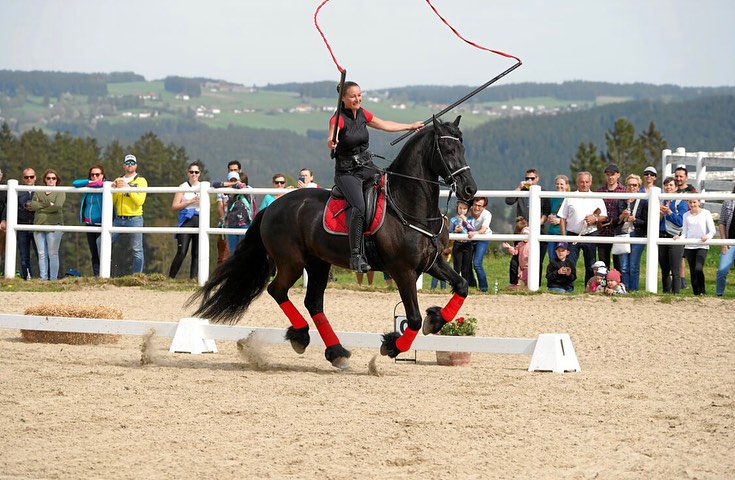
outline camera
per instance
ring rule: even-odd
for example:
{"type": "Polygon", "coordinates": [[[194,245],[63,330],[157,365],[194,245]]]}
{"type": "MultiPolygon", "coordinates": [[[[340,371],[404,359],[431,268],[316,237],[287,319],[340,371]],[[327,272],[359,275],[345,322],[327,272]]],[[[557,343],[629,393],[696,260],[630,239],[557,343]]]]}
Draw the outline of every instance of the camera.
{"type": "Polygon", "coordinates": [[[299,181],[303,183],[305,182],[305,176],[301,175],[298,178],[299,181]]]}

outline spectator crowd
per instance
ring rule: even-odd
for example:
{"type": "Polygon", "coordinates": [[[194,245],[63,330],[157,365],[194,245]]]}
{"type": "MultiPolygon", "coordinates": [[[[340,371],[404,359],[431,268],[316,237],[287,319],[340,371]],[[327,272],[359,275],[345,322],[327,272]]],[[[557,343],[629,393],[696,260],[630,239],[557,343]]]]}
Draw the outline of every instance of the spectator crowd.
{"type": "MultiPolygon", "coordinates": [[[[723,201],[716,227],[713,217],[696,196],[684,199],[662,200],[658,218],[648,218],[648,201],[640,198],[612,198],[558,197],[542,199],[541,218],[542,234],[574,236],[577,241],[541,242],[540,275],[551,293],[573,293],[577,278],[583,279],[584,291],[616,295],[639,290],[642,258],[646,245],[621,242],[613,244],[584,241],[597,236],[631,238],[646,238],[649,222],[656,222],[660,238],[695,242],[662,244],[657,247],[664,293],[678,294],[690,285],[694,295],[706,295],[704,264],[710,247],[709,242],[716,234],[723,239],[735,239],[735,200],[723,201]],[[580,271],[577,267],[581,255],[583,264],[580,271]]],[[[21,185],[45,185],[50,189],[18,192],[17,224],[51,227],[43,231],[16,230],[19,258],[19,275],[24,279],[57,280],[60,268],[59,250],[64,232],[51,228],[64,223],[66,194],[52,188],[64,184],[60,172],[47,168],[38,179],[34,168],[23,169],[21,185]],[[34,252],[38,263],[31,263],[34,252]]],[[[449,221],[449,232],[467,236],[453,241],[442,253],[471,287],[487,293],[489,286],[483,262],[491,242],[475,235],[491,233],[492,214],[488,208],[488,198],[476,196],[470,204],[457,200],[455,213],[449,221]]],[[[138,173],[138,159],[129,153],[123,159],[119,176],[109,180],[103,167],[96,164],[89,167],[87,178],[70,181],[73,187],[101,188],[106,181],[113,187],[114,227],[143,227],[146,192],[133,190],[149,186],[145,177],[138,173]]],[[[225,180],[212,182],[213,188],[235,188],[238,193],[216,194],[218,226],[230,229],[247,229],[256,214],[278,199],[283,194],[267,194],[257,206],[247,175],[238,161],[228,163],[225,180]]],[[[604,169],[605,178],[595,192],[635,194],[657,189],[658,171],[650,165],[641,172],[623,175],[617,165],[611,164],[604,169]]],[[[178,232],[175,237],[176,253],[167,272],[170,278],[176,277],[186,257],[190,256],[189,278],[196,278],[198,270],[198,235],[178,232]]],[[[528,281],[528,240],[500,245],[510,256],[508,279],[509,288],[524,288],[528,281]]],[[[175,193],[170,209],[178,215],[177,227],[199,227],[199,192],[188,191],[175,193]]],[[[83,193],[78,216],[79,225],[101,226],[103,194],[91,191],[83,193]]],[[[505,198],[505,204],[514,208],[515,234],[529,233],[529,198],[520,196],[505,198]]],[[[724,295],[727,276],[735,260],[735,249],[724,244],[720,250],[715,289],[716,296],[724,295]]],[[[673,176],[662,179],[662,193],[696,193],[696,189],[687,183],[688,173],[685,166],[677,166],[673,176]]],[[[285,174],[279,172],[272,175],[272,188],[319,188],[309,168],[300,169],[297,185],[289,186],[285,174]]],[[[130,242],[133,273],[144,272],[145,260],[142,233],[124,233],[130,242]]],[[[237,247],[242,234],[217,235],[217,264],[222,263],[237,247]]],[[[87,232],[86,236],[91,258],[92,275],[98,276],[100,269],[100,232],[87,232]]],[[[186,179],[179,187],[196,187],[200,181],[203,165],[193,161],[181,175],[186,179]]],[[[4,257],[7,204],[5,192],[0,192],[0,252],[4,257]]],[[[522,192],[539,183],[540,173],[531,167],[514,190],[522,192]]],[[[579,172],[575,178],[576,192],[593,192],[593,178],[589,172],[579,172]]],[[[556,192],[571,192],[570,178],[558,174],[553,181],[556,192]]],[[[122,234],[112,234],[113,246],[122,234]]],[[[368,272],[368,281],[372,286],[373,272],[368,272]]],[[[433,278],[432,289],[440,282],[433,278]]],[[[358,281],[361,285],[363,275],[358,273],[358,281]]]]}

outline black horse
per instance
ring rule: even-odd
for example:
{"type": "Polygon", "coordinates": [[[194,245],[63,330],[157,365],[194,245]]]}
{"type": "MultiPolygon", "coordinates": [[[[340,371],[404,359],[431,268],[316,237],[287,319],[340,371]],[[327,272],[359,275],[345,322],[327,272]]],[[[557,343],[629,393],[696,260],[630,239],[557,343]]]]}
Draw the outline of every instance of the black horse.
{"type": "MultiPolygon", "coordinates": [[[[388,168],[386,196],[388,206],[383,225],[368,242],[369,262],[374,269],[389,273],[398,287],[408,321],[408,327],[402,335],[395,332],[384,334],[380,353],[392,357],[408,350],[422,325],[415,283],[423,271],[439,279],[448,281],[453,286],[453,296],[444,308],[430,307],[423,323],[423,334],[437,333],[444,324],[453,320],[468,293],[468,284],[443,258],[440,252],[449,242],[445,219],[439,211],[439,176],[451,188],[459,199],[470,201],[478,190],[464,158],[464,148],[458,116],[453,123],[434,121],[411,138],[388,168]]],[[[326,346],[325,356],[335,367],[346,368],[350,352],[341,346],[323,311],[323,298],[332,264],[347,268],[350,254],[347,237],[326,233],[321,216],[331,193],[321,189],[301,189],[283,196],[257,215],[233,255],[214,271],[206,283],[188,302],[202,301],[195,314],[218,323],[236,323],[254,299],[266,288],[292,323],[285,336],[298,353],[303,353],[309,343],[309,325],[288,298],[288,291],[301,276],[304,267],[309,275],[304,303],[326,346]],[[277,275],[268,285],[272,269],[271,259],[275,266],[277,275]]]]}

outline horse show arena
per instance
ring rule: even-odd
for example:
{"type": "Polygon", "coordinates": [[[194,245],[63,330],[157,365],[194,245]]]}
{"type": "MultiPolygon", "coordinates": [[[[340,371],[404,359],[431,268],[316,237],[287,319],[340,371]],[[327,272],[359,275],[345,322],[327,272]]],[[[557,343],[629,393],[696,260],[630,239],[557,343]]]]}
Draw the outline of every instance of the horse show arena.
{"type": "MultiPolygon", "coordinates": [[[[534,338],[541,333],[569,333],[582,369],[581,373],[527,373],[530,356],[474,354],[468,367],[437,366],[433,352],[418,352],[418,364],[397,362],[379,356],[376,376],[367,367],[378,351],[353,348],[350,371],[337,371],[323,358],[323,347],[313,345],[300,357],[287,345],[254,345],[247,360],[234,342],[217,342],[219,354],[169,354],[170,338],[123,337],[118,344],[96,345],[35,344],[22,341],[17,330],[0,329],[0,411],[3,433],[0,437],[0,478],[377,478],[573,478],[675,478],[698,479],[735,478],[735,302],[715,298],[609,297],[500,294],[469,296],[459,315],[478,317],[481,336],[534,338]],[[152,363],[141,365],[143,353],[152,357],[152,363]]],[[[120,308],[127,320],[177,321],[191,313],[183,305],[189,293],[100,286],[80,291],[53,293],[0,293],[1,312],[22,314],[26,307],[43,303],[94,304],[120,308]]],[[[398,293],[327,289],[326,312],[336,331],[391,331],[398,293]]],[[[285,328],[288,322],[268,295],[259,298],[241,321],[241,325],[285,328]]],[[[450,294],[419,294],[421,309],[446,303],[450,294]]],[[[294,289],[291,298],[304,314],[302,289],[294,289]]]]}

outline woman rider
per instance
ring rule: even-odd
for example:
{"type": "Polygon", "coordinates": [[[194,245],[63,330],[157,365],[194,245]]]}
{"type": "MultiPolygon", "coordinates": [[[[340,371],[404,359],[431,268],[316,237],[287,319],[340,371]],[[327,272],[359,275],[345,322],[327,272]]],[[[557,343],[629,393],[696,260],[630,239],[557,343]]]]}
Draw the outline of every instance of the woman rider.
{"type": "Polygon", "coordinates": [[[371,160],[372,154],[368,151],[369,137],[368,126],[388,132],[396,132],[408,130],[418,130],[423,127],[422,121],[408,124],[382,120],[361,107],[362,96],[360,87],[357,83],[349,81],[344,83],[341,101],[342,105],[339,120],[337,140],[333,142],[336,115],[331,116],[329,129],[328,148],[334,151],[335,165],[335,173],[334,182],[340,189],[350,207],[346,211],[348,227],[348,235],[351,255],[349,264],[351,269],[361,273],[370,270],[362,250],[362,234],[365,215],[365,203],[363,195],[363,184],[371,181],[376,169],[371,160]]]}

